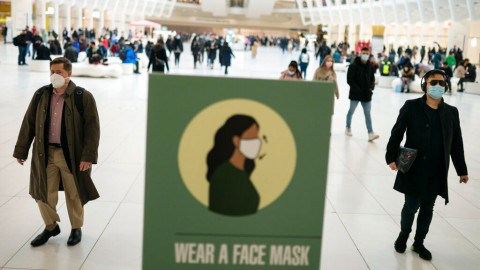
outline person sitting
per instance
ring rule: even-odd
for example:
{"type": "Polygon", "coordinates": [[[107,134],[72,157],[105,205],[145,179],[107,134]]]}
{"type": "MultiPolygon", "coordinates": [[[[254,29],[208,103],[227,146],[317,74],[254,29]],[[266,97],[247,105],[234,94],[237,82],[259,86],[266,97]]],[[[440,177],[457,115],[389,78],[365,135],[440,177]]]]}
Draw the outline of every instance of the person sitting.
{"type": "Polygon", "coordinates": [[[449,67],[449,63],[446,61],[445,61],[440,69],[440,70],[444,71],[444,72],[446,76],[446,82],[448,86],[446,89],[446,92],[449,91],[451,92],[452,89],[451,84],[451,77],[453,77],[453,73],[451,67],[449,67]]]}
{"type": "Polygon", "coordinates": [[[42,42],[38,48],[37,49],[37,55],[36,60],[52,60],[50,56],[50,50],[44,45],[46,44],[42,42]]]}
{"type": "Polygon", "coordinates": [[[417,63],[419,64],[416,64],[414,70],[415,70],[415,74],[419,76],[421,79],[424,75],[424,74],[431,70],[431,67],[427,65],[421,63],[417,63]]]}
{"type": "Polygon", "coordinates": [[[464,81],[467,82],[475,82],[476,80],[476,67],[470,63],[469,62],[466,66],[466,69],[467,73],[466,73],[464,81]]]}
{"type": "Polygon", "coordinates": [[[54,41],[56,40],[51,40],[49,41],[50,53],[53,55],[61,55],[61,47],[54,41]]]}
{"type": "Polygon", "coordinates": [[[134,73],[136,74],[140,74],[139,69],[139,60],[135,52],[134,51],[134,44],[128,44],[126,48],[124,49],[125,51],[125,59],[121,61],[123,62],[121,63],[128,63],[133,64],[135,65],[135,69],[134,73]]]}
{"type": "Polygon", "coordinates": [[[413,70],[410,65],[406,65],[402,70],[402,78],[401,76],[402,82],[402,90],[401,92],[403,93],[405,89],[405,85],[407,88],[406,94],[410,92],[410,85],[413,80],[415,75],[413,70]]]}
{"type": "Polygon", "coordinates": [[[96,46],[95,42],[93,40],[90,44],[89,48],[87,50],[87,56],[89,60],[89,63],[92,64],[96,65],[100,63],[103,63],[103,56],[101,52],[96,46]]]}
{"type": "Polygon", "coordinates": [[[397,65],[392,63],[390,67],[390,76],[393,76],[398,77],[399,75],[399,71],[397,65]]]}
{"type": "Polygon", "coordinates": [[[77,49],[73,44],[74,43],[68,42],[65,47],[64,57],[71,61],[69,62],[75,63],[77,62],[78,56],[79,53],[77,49]]]}
{"type": "Polygon", "coordinates": [[[333,57],[335,63],[340,63],[341,61],[341,53],[339,49],[338,49],[334,52],[333,57]]]}
{"type": "Polygon", "coordinates": [[[101,53],[103,57],[102,59],[104,64],[105,63],[108,61],[107,54],[108,56],[108,50],[105,45],[101,42],[99,42],[99,44],[98,48],[101,53]]]}
{"type": "Polygon", "coordinates": [[[295,61],[291,61],[289,65],[288,64],[288,69],[282,72],[281,75],[280,80],[303,80],[302,75],[298,67],[298,63],[295,61]]]}

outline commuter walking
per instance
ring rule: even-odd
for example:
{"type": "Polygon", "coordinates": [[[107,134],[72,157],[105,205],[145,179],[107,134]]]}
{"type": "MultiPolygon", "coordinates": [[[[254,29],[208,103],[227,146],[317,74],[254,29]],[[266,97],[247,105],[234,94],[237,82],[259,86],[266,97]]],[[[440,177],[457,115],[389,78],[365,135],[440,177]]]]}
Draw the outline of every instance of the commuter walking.
{"type": "Polygon", "coordinates": [[[320,55],[320,60],[319,65],[322,65],[323,62],[325,57],[328,55],[330,55],[331,51],[330,46],[329,48],[326,44],[326,41],[324,41],[323,40],[322,45],[317,52],[315,56],[316,56],[317,60],[320,55]]]}
{"type": "Polygon", "coordinates": [[[166,66],[168,72],[169,70],[168,60],[167,56],[164,42],[162,38],[159,38],[156,45],[152,47],[150,54],[149,63],[147,69],[149,70],[151,65],[152,67],[152,71],[154,72],[158,72],[165,73],[165,68],[166,66]]]}
{"type": "Polygon", "coordinates": [[[417,219],[416,232],[411,250],[417,253],[423,260],[432,260],[432,253],[424,246],[424,241],[428,233],[432,218],[434,205],[438,194],[445,199],[445,204],[449,203],[448,186],[447,180],[450,161],[450,156],[460,179],[460,183],[467,183],[469,179],[464,154],[463,142],[458,109],[445,103],[442,97],[445,91],[446,82],[444,73],[439,70],[433,70],[425,74],[422,80],[422,89],[425,93],[424,97],[406,101],[401,109],[396,122],[392,129],[391,136],[387,145],[386,162],[392,169],[398,172],[395,180],[394,189],[404,194],[405,201],[401,214],[401,230],[394,244],[395,250],[400,253],[405,252],[407,241],[411,232],[416,212],[420,209],[417,219]],[[418,154],[408,171],[399,171],[400,165],[396,163],[399,152],[399,148],[406,132],[406,138],[405,147],[417,150],[418,154]]]}
{"type": "Polygon", "coordinates": [[[168,36],[166,43],[166,49],[168,50],[169,54],[170,57],[171,55],[173,44],[173,40],[171,36],[168,36]]]}
{"type": "Polygon", "coordinates": [[[300,53],[298,64],[299,62],[301,72],[304,78],[306,79],[307,68],[309,64],[310,58],[306,48],[303,48],[301,54],[300,53]]]}
{"type": "Polygon", "coordinates": [[[200,56],[201,46],[197,36],[196,35],[192,41],[191,46],[191,52],[194,59],[194,69],[196,69],[197,65],[197,63],[200,59],[199,60],[200,56]]]}
{"type": "Polygon", "coordinates": [[[303,80],[302,75],[298,67],[298,63],[295,61],[291,61],[288,66],[288,69],[282,72],[280,78],[278,79],[283,80],[303,80]]]}
{"type": "Polygon", "coordinates": [[[375,134],[373,130],[371,116],[371,103],[374,87],[375,89],[375,78],[373,70],[373,66],[369,61],[369,49],[364,47],[361,51],[361,56],[356,58],[352,64],[349,67],[347,74],[347,82],[350,87],[349,97],[350,101],[350,108],[347,114],[345,135],[352,136],[351,127],[352,118],[358,104],[361,103],[364,113],[368,135],[368,141],[372,141],[379,138],[379,135],[375,134]]]}
{"type": "MultiPolygon", "coordinates": [[[[455,75],[456,77],[460,79],[456,85],[461,87],[458,90],[458,92],[463,92],[464,90],[463,83],[465,79],[466,74],[465,63],[467,61],[463,60],[459,63],[459,64],[456,70],[455,75]]],[[[467,58],[466,60],[468,60],[467,58]]]]}
{"type": "Polygon", "coordinates": [[[426,49],[425,46],[422,46],[420,50],[420,54],[421,58],[420,63],[423,63],[423,59],[424,59],[426,53],[426,49]]]}
{"type": "Polygon", "coordinates": [[[26,34],[27,32],[26,30],[22,30],[21,34],[14,38],[13,42],[16,47],[17,45],[19,49],[18,64],[19,65],[26,65],[25,59],[26,57],[27,50],[27,46],[30,42],[27,38],[26,34]]]}
{"type": "Polygon", "coordinates": [[[453,70],[456,66],[456,60],[453,52],[450,52],[448,56],[446,57],[445,62],[447,62],[448,66],[453,72],[453,70]]]}
{"type": "Polygon", "coordinates": [[[259,45],[257,40],[253,40],[250,46],[251,48],[251,50],[252,58],[256,58],[259,45]]]}
{"type": "Polygon", "coordinates": [[[173,52],[174,50],[175,60],[175,65],[179,65],[180,60],[180,56],[183,51],[183,46],[181,38],[179,34],[177,34],[177,35],[173,41],[172,48],[173,52]]]}
{"type": "Polygon", "coordinates": [[[330,56],[326,56],[325,60],[324,61],[320,67],[316,69],[314,76],[313,81],[329,81],[334,83],[335,87],[335,96],[338,100],[339,98],[339,92],[338,85],[336,79],[336,72],[335,72],[333,67],[334,63],[333,58],[330,56]]]}
{"type": "Polygon", "coordinates": [[[60,234],[60,228],[57,223],[60,219],[56,209],[59,187],[61,182],[65,192],[66,205],[72,229],[66,245],[72,246],[77,244],[81,241],[82,235],[81,229],[84,223],[84,205],[89,201],[97,199],[99,195],[90,176],[92,164],[96,164],[100,132],[99,119],[95,102],[91,93],[84,89],[76,86],[70,79],[72,72],[72,65],[68,59],[61,57],[50,62],[50,84],[42,87],[36,91],[26,112],[15,147],[13,156],[21,166],[27,159],[32,140],[33,145],[30,180],[30,195],[36,200],[45,225],[45,230],[30,243],[34,247],[40,246],[44,244],[52,237],[60,234]]]}
{"type": "Polygon", "coordinates": [[[4,24],[2,31],[2,35],[4,40],[4,44],[7,44],[7,39],[8,27],[5,25],[4,24]]]}
{"type": "Polygon", "coordinates": [[[29,30],[29,26],[26,26],[26,38],[29,42],[27,44],[27,52],[28,56],[31,56],[30,47],[30,46],[34,41],[33,37],[33,33],[29,30]]]}
{"type": "Polygon", "coordinates": [[[453,77],[453,73],[451,67],[450,68],[447,62],[444,62],[442,67],[439,69],[445,73],[445,79],[448,87],[445,88],[445,92],[452,92],[451,79],[453,77]]]}
{"type": "Polygon", "coordinates": [[[225,41],[221,48],[221,54],[220,52],[221,57],[220,61],[222,66],[225,66],[225,75],[229,74],[228,73],[228,68],[231,64],[231,58],[235,56],[232,51],[227,41],[225,41]]]}

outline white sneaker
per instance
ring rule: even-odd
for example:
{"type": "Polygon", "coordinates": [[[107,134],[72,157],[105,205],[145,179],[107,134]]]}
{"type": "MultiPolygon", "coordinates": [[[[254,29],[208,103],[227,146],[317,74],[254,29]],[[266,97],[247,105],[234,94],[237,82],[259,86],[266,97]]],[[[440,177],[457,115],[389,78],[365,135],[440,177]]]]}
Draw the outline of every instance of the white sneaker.
{"type": "Polygon", "coordinates": [[[352,136],[351,128],[349,128],[347,127],[345,131],[345,135],[350,136],[352,136]]]}
{"type": "Polygon", "coordinates": [[[369,133],[369,136],[368,141],[370,142],[379,138],[379,135],[376,134],[372,132],[373,133],[369,133]]]}

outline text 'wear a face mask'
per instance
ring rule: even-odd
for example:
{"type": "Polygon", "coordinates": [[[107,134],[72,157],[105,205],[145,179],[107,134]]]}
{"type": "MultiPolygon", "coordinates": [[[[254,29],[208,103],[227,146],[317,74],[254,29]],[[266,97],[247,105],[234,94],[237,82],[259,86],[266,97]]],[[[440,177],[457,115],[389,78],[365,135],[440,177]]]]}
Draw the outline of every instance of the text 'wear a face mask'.
{"type": "Polygon", "coordinates": [[[261,140],[257,138],[258,139],[253,139],[243,140],[245,139],[240,140],[239,150],[246,158],[250,159],[254,159],[259,155],[261,146],[262,144],[261,140]]]}
{"type": "Polygon", "coordinates": [[[361,59],[364,61],[368,61],[369,59],[369,55],[365,54],[363,54],[362,56],[361,54],[361,59]]]}
{"type": "Polygon", "coordinates": [[[64,86],[66,82],[65,78],[62,76],[58,74],[53,74],[50,76],[50,80],[54,88],[60,88],[64,86]]]}
{"type": "Polygon", "coordinates": [[[428,93],[432,98],[437,99],[441,98],[445,91],[444,87],[439,86],[435,85],[436,86],[430,86],[428,92],[428,93]]]}

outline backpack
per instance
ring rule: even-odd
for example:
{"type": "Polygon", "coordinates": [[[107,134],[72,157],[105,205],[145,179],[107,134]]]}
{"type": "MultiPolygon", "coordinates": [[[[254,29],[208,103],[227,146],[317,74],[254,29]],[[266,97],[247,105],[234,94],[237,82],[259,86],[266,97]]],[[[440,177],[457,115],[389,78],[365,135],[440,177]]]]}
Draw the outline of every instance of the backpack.
{"type": "MultiPolygon", "coordinates": [[[[84,88],[77,86],[76,85],[74,99],[75,106],[81,117],[83,118],[84,109],[83,104],[83,94],[85,90],[84,88]]],[[[43,94],[44,90],[43,88],[36,92],[34,104],[34,106],[33,106],[35,113],[38,106],[38,104],[43,94]]]]}
{"type": "Polygon", "coordinates": [[[13,45],[15,46],[19,46],[20,41],[19,40],[19,36],[17,36],[13,38],[13,45]]]}
{"type": "Polygon", "coordinates": [[[123,61],[127,59],[127,52],[124,48],[124,50],[120,51],[119,56],[119,58],[123,61]]]}
{"type": "Polygon", "coordinates": [[[301,55],[301,63],[309,63],[309,59],[310,59],[308,54],[305,53],[301,55]]]}

